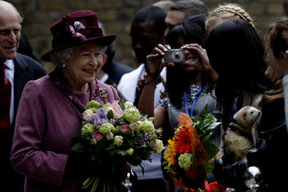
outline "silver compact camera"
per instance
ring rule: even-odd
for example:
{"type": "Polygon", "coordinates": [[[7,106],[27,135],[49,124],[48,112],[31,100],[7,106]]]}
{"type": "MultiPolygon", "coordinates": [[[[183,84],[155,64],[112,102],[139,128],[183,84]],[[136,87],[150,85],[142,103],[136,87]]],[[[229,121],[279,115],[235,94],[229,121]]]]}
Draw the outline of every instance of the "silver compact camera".
{"type": "Polygon", "coordinates": [[[185,61],[185,54],[184,50],[180,49],[171,49],[165,53],[164,58],[164,62],[167,63],[184,63],[185,61]]]}

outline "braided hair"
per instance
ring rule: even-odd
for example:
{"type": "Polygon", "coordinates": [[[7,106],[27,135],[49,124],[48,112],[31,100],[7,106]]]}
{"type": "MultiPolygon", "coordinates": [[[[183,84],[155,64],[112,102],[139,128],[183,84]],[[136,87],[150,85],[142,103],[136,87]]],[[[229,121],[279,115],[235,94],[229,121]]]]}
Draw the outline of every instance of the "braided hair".
{"type": "Polygon", "coordinates": [[[233,3],[228,3],[226,4],[220,5],[213,10],[208,16],[207,20],[206,21],[206,30],[215,24],[216,20],[220,18],[224,20],[233,19],[239,19],[244,20],[248,22],[253,26],[254,26],[254,21],[251,17],[240,5],[233,3]]]}

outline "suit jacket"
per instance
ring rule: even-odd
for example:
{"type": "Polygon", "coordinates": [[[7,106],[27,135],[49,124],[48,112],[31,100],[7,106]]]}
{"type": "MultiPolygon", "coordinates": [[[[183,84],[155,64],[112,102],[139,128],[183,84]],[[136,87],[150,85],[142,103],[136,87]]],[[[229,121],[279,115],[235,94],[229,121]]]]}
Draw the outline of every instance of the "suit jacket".
{"type": "Polygon", "coordinates": [[[23,191],[23,178],[15,173],[12,168],[9,161],[11,145],[12,145],[12,139],[14,132],[15,123],[15,119],[20,98],[21,99],[22,91],[26,83],[30,80],[37,79],[45,75],[45,71],[41,64],[33,59],[27,56],[17,53],[14,62],[15,67],[14,80],[14,114],[13,121],[10,127],[9,135],[0,134],[0,148],[1,152],[0,165],[0,177],[1,191],[5,189],[12,192],[19,192],[23,191]]]}

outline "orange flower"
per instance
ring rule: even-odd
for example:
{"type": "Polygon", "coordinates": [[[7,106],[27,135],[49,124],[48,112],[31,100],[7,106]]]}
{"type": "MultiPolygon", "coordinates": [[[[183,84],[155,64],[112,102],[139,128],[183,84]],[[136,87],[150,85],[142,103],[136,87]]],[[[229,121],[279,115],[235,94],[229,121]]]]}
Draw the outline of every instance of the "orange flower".
{"type": "Polygon", "coordinates": [[[193,125],[193,121],[192,120],[188,115],[184,113],[180,113],[178,117],[178,121],[180,126],[189,127],[191,127],[193,125]]]}
{"type": "Polygon", "coordinates": [[[179,131],[175,137],[175,145],[176,153],[179,154],[189,153],[193,151],[194,151],[194,144],[191,136],[192,134],[192,130],[189,128],[183,127],[185,128],[180,129],[179,131]]]}

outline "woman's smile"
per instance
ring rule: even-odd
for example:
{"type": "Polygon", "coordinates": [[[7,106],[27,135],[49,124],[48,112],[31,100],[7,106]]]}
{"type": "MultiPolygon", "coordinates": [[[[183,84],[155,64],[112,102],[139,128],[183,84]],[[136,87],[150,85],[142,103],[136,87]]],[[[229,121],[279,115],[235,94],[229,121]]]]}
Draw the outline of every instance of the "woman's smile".
{"type": "Polygon", "coordinates": [[[96,75],[97,71],[97,69],[83,69],[81,70],[90,75],[96,75]]]}

